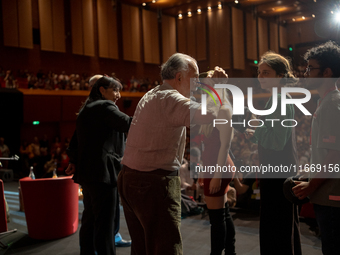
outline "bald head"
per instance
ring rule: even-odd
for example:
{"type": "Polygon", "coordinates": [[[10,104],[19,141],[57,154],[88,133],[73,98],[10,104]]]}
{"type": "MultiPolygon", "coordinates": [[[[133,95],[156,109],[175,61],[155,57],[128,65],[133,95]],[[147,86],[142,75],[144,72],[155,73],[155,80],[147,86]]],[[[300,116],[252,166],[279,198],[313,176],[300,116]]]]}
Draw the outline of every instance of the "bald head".
{"type": "Polygon", "coordinates": [[[97,80],[103,77],[103,75],[96,75],[92,76],[89,80],[89,87],[93,87],[93,86],[96,82],[97,80]]]}

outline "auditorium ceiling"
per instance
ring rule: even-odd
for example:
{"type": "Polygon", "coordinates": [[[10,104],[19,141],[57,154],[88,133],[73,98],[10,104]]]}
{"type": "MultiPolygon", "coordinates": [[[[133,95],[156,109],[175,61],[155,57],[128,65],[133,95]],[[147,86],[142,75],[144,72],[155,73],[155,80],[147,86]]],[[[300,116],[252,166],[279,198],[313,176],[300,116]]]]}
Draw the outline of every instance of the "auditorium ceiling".
{"type": "Polygon", "coordinates": [[[338,11],[340,11],[340,6],[339,1],[329,0],[248,0],[170,0],[123,0],[120,2],[132,4],[138,6],[144,6],[144,8],[151,10],[159,10],[164,14],[175,16],[181,14],[184,16],[191,12],[192,14],[197,13],[198,8],[202,11],[207,11],[209,6],[212,8],[218,8],[219,3],[221,9],[224,6],[231,6],[251,12],[255,15],[265,18],[275,20],[282,23],[288,23],[301,22],[317,18],[321,18],[328,17],[332,15],[338,15],[338,11]]]}

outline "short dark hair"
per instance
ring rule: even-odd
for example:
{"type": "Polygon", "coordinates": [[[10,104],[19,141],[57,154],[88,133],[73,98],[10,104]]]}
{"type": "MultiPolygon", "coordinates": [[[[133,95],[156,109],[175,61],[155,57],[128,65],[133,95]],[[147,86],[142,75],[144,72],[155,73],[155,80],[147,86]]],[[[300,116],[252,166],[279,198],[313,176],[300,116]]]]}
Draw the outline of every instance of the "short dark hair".
{"type": "Polygon", "coordinates": [[[307,61],[311,59],[317,60],[320,66],[322,72],[323,71],[327,68],[331,69],[333,73],[333,77],[340,77],[340,48],[338,44],[333,41],[329,41],[316,47],[314,47],[310,49],[305,53],[304,58],[307,61]]]}

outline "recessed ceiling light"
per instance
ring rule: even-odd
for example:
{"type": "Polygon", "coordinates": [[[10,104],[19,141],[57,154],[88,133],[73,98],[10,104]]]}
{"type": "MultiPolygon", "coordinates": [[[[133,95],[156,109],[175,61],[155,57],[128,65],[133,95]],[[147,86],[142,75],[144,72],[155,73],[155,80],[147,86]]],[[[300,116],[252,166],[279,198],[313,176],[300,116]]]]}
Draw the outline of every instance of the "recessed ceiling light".
{"type": "Polygon", "coordinates": [[[237,0],[235,0],[235,3],[238,4],[240,2],[237,0]]]}
{"type": "Polygon", "coordinates": [[[295,21],[295,18],[293,18],[292,21],[295,21]]]}
{"type": "Polygon", "coordinates": [[[334,14],[333,10],[332,12],[331,10],[331,14],[334,14]]]}
{"type": "Polygon", "coordinates": [[[316,15],[312,14],[312,17],[315,18],[315,16],[316,15]]]}
{"type": "Polygon", "coordinates": [[[152,3],[156,3],[156,0],[153,0],[152,3]]]}
{"type": "Polygon", "coordinates": [[[302,17],[303,21],[305,18],[303,15],[302,17]]]}
{"type": "Polygon", "coordinates": [[[146,6],[146,3],[142,3],[143,6],[146,6]]]}

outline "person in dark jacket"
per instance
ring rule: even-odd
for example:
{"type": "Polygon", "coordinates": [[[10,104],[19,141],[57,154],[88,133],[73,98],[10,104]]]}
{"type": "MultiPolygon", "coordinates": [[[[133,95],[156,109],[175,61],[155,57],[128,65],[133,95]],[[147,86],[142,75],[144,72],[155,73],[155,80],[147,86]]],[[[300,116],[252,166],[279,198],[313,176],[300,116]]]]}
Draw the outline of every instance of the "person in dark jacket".
{"type": "Polygon", "coordinates": [[[74,174],[73,178],[75,182],[82,185],[84,198],[83,197],[84,207],[82,219],[82,224],[79,235],[80,243],[80,254],[99,254],[116,254],[114,241],[115,217],[116,209],[118,201],[117,184],[117,176],[121,168],[120,162],[125,148],[125,134],[129,129],[131,121],[130,117],[120,111],[115,103],[120,97],[120,90],[122,86],[119,81],[109,77],[102,77],[94,84],[89,96],[82,107],[78,115],[76,123],[76,130],[72,138],[67,152],[70,158],[70,164],[66,171],[67,174],[74,174]]]}

